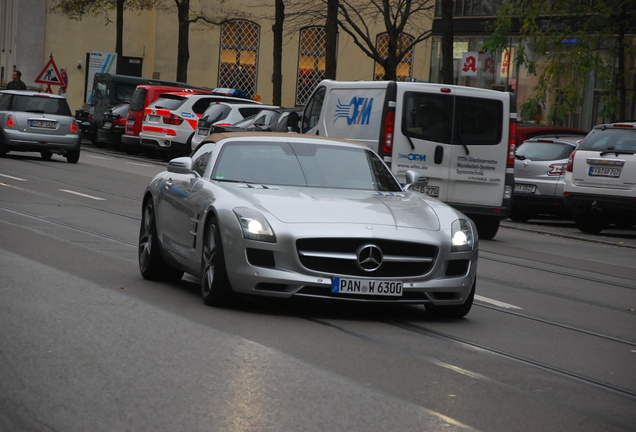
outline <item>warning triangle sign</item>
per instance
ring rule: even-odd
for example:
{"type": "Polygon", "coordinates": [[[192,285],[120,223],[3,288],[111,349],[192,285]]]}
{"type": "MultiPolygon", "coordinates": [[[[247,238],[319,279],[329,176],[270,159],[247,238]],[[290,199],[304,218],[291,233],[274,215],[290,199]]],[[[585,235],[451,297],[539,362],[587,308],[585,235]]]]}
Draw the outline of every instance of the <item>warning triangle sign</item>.
{"type": "Polygon", "coordinates": [[[37,78],[35,79],[35,83],[39,83],[51,85],[64,85],[61,75],[54,61],[52,55],[49,61],[44,68],[37,78]]]}

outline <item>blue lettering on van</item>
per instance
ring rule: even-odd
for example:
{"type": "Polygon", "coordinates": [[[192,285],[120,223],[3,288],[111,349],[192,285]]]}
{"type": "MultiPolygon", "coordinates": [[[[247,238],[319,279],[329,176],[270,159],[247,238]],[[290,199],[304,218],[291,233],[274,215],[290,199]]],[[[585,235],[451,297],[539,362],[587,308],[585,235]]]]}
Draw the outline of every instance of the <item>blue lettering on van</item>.
{"type": "Polygon", "coordinates": [[[426,161],[427,157],[427,155],[423,154],[416,154],[412,153],[408,154],[403,154],[399,153],[398,156],[399,159],[407,159],[410,161],[426,161]]]}
{"type": "Polygon", "coordinates": [[[368,125],[370,120],[372,107],[374,98],[369,98],[354,96],[348,104],[343,103],[338,100],[334,121],[334,123],[339,119],[343,118],[346,119],[348,125],[357,124],[368,125]]]}

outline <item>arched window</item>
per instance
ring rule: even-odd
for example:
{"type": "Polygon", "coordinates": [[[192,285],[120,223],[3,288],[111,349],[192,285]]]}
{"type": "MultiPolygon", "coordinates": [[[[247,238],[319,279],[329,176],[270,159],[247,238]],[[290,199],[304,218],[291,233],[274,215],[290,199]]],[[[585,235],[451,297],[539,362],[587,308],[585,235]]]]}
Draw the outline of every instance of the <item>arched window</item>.
{"type": "Polygon", "coordinates": [[[299,57],[297,74],[296,105],[303,106],[319,82],[324,79],[325,72],[326,40],[326,34],[324,26],[318,26],[314,27],[308,27],[300,30],[299,49],[299,57]]]}
{"type": "MultiPolygon", "coordinates": [[[[411,48],[402,59],[396,70],[397,80],[402,81],[412,76],[413,52],[411,48]]],[[[381,56],[386,58],[388,55],[388,33],[381,33],[376,38],[376,47],[381,56]]],[[[398,40],[398,51],[409,45],[414,39],[412,36],[403,33],[398,40]]],[[[374,65],[374,80],[379,81],[384,79],[385,70],[383,66],[375,62],[374,65]]]]}
{"type": "Polygon", "coordinates": [[[254,97],[256,91],[258,60],[258,54],[260,39],[260,26],[252,22],[241,20],[233,20],[221,25],[221,40],[219,70],[219,87],[241,89],[250,97],[254,97]]]}

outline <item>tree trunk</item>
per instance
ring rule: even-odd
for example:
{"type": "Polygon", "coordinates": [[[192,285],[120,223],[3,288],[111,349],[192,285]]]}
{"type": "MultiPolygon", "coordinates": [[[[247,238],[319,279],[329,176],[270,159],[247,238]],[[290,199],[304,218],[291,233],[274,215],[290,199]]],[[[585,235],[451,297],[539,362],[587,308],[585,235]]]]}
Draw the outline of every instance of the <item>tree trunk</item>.
{"type": "Polygon", "coordinates": [[[123,67],[122,59],[123,55],[123,26],[124,4],[124,0],[117,0],[116,7],[116,44],[115,51],[117,55],[117,67],[116,69],[117,73],[120,73],[123,67]]]}
{"type": "Polygon", "coordinates": [[[282,63],[283,41],[283,30],[285,15],[285,6],[283,0],[275,0],[275,21],[272,27],[274,44],[273,55],[273,74],[272,78],[273,88],[273,97],[272,104],[279,106],[282,104],[282,63]]]}
{"type": "Polygon", "coordinates": [[[326,41],[325,78],[336,80],[337,58],[338,23],[338,14],[339,0],[328,0],[327,11],[327,16],[325,28],[326,34],[326,41]]]}
{"type": "Polygon", "coordinates": [[[189,0],[175,0],[178,10],[178,43],[177,66],[176,81],[187,83],[187,77],[189,57],[189,0]]]}
{"type": "Polygon", "coordinates": [[[444,84],[454,84],[453,56],[454,30],[453,27],[453,0],[442,0],[442,47],[441,54],[442,58],[441,81],[444,84]]]}
{"type": "Polygon", "coordinates": [[[625,64],[626,48],[625,39],[627,23],[627,16],[626,3],[623,3],[620,13],[619,32],[617,39],[618,51],[618,66],[617,87],[619,98],[619,102],[618,121],[625,121],[627,116],[626,81],[626,69],[625,64]]]}

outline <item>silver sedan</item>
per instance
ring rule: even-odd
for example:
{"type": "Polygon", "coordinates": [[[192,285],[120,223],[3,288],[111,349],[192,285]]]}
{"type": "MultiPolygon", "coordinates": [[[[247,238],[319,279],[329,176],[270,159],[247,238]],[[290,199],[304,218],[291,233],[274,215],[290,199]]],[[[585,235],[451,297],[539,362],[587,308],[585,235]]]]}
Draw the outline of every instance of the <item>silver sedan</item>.
{"type": "MultiPolygon", "coordinates": [[[[239,133],[209,136],[191,156],[173,159],[166,170],[153,179],[144,194],[138,253],[142,277],[152,280],[179,280],[184,272],[200,279],[202,298],[207,305],[224,306],[232,303],[238,293],[275,297],[307,297],[347,301],[424,304],[428,312],[451,317],[463,317],[470,311],[475,293],[478,250],[475,226],[469,218],[442,202],[402,187],[376,153],[364,146],[339,140],[281,133],[239,133]]],[[[423,180],[417,172],[406,175],[413,182],[423,180]]]]}

